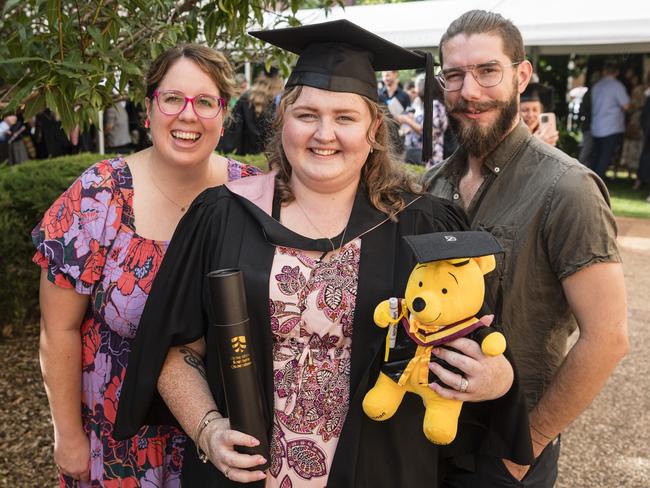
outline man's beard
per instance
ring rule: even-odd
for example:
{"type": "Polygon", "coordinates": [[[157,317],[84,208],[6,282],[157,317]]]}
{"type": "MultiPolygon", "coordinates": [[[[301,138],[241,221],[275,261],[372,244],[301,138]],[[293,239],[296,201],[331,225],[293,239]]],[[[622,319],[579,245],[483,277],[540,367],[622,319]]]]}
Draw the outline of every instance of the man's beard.
{"type": "Polygon", "coordinates": [[[446,105],[449,115],[449,123],[460,145],[470,156],[482,158],[491,153],[511,129],[518,112],[518,94],[516,84],[509,100],[501,101],[479,102],[468,103],[463,97],[453,106],[446,105]],[[475,110],[482,111],[493,109],[500,111],[497,120],[491,125],[484,129],[477,123],[471,122],[464,124],[459,118],[464,117],[463,113],[470,108],[475,110]]]}

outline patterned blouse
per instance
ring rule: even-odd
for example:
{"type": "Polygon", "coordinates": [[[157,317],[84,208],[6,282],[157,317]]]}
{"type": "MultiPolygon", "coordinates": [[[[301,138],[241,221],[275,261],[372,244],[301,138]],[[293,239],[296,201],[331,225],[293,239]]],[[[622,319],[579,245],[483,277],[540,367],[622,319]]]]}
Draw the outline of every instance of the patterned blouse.
{"type": "MultiPolygon", "coordinates": [[[[444,157],[444,134],[448,126],[448,122],[446,110],[444,104],[437,100],[433,100],[433,111],[432,115],[433,119],[432,128],[433,132],[432,147],[432,158],[427,162],[426,167],[428,169],[443,161],[444,157]]],[[[405,146],[421,149],[423,142],[422,134],[419,134],[412,130],[405,135],[405,146]]],[[[412,104],[415,108],[414,117],[416,122],[423,127],[424,119],[424,111],[421,101],[420,104],[412,104]]]]}
{"type": "MultiPolygon", "coordinates": [[[[135,437],[117,442],[112,436],[118,401],[131,347],[145,303],[167,247],[167,242],[148,239],[137,235],[134,224],[132,175],[126,161],[120,158],[99,162],[88,169],[54,202],[31,234],[37,250],[32,261],[47,270],[49,280],[59,286],[74,289],[77,293],[90,296],[90,303],[81,327],[82,357],[82,424],[90,440],[91,458],[90,483],[81,483],[66,476],[60,475],[60,487],[179,487],[182,464],[182,446],[186,439],[182,431],[170,426],[143,426],[135,437]]],[[[232,180],[259,173],[257,168],[228,160],[228,179],[232,180]]]]}
{"type": "Polygon", "coordinates": [[[273,342],[274,382],[274,424],[271,445],[271,466],[265,487],[326,487],[330,467],[348,410],[352,329],[356,299],[361,239],[348,242],[340,251],[319,257],[317,253],[281,247],[277,248],[273,263],[270,284],[270,310],[273,342]]]}

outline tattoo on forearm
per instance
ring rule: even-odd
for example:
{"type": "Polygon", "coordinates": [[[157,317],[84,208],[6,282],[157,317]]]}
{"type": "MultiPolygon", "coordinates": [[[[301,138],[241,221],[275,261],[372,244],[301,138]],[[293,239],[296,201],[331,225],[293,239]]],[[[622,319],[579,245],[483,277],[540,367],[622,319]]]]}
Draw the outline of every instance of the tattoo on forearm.
{"type": "Polygon", "coordinates": [[[202,358],[196,354],[196,352],[188,348],[182,348],[179,350],[183,355],[185,363],[194,368],[200,373],[203,378],[207,380],[206,370],[202,358]]]}

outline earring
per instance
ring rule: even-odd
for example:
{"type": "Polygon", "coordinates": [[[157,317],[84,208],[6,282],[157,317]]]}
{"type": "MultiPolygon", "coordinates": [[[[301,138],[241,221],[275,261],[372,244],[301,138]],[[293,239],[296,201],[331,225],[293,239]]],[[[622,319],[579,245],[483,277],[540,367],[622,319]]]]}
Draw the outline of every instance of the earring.
{"type": "Polygon", "coordinates": [[[150,120],[148,116],[145,120],[144,125],[145,128],[148,129],[149,129],[150,125],[150,120]]]}
{"type": "Polygon", "coordinates": [[[223,126],[221,129],[221,134],[220,134],[222,138],[224,135],[224,133],[225,131],[223,126]]]}
{"type": "Polygon", "coordinates": [[[374,151],[374,149],[371,145],[370,149],[370,153],[371,155],[374,151]]]}

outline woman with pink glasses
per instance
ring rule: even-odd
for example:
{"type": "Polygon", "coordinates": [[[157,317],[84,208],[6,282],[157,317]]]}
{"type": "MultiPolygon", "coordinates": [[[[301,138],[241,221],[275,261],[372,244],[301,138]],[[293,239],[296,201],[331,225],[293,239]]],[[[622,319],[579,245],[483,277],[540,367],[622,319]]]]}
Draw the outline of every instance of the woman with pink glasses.
{"type": "Polygon", "coordinates": [[[259,172],[256,168],[219,156],[214,151],[221,135],[227,103],[234,92],[233,70],[223,54],[203,46],[187,45],[166,51],[152,63],[146,78],[146,126],[150,131],[152,147],[131,155],[102,161],[89,168],[53,204],[33,231],[32,238],[36,248],[34,262],[42,268],[40,288],[41,318],[40,360],[54,425],[54,458],[59,470],[60,486],[125,487],[145,486],[166,487],[180,486],[180,474],[185,437],[182,431],[170,425],[145,425],[130,440],[116,441],[113,437],[113,425],[129,353],[148,294],[175,228],[195,197],[204,189],[259,172]]]}

